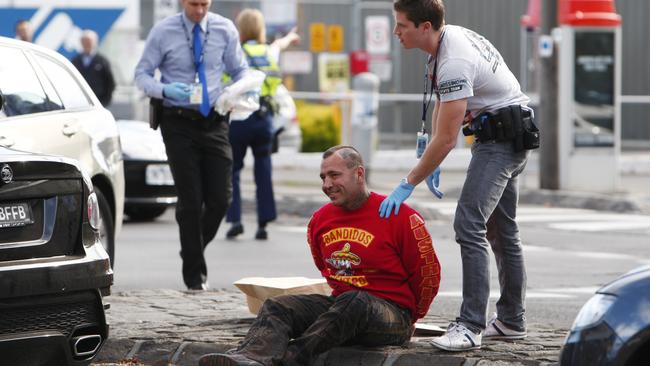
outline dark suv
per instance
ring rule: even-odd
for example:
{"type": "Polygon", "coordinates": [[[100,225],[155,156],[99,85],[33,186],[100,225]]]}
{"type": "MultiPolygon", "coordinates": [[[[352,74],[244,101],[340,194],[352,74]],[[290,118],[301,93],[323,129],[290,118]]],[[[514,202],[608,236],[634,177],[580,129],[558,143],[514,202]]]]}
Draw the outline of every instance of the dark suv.
{"type": "Polygon", "coordinates": [[[93,191],[90,179],[82,173],[73,159],[32,154],[0,147],[0,365],[88,365],[109,335],[105,317],[103,297],[109,295],[113,279],[109,258],[99,239],[100,214],[96,195],[93,191]]]}

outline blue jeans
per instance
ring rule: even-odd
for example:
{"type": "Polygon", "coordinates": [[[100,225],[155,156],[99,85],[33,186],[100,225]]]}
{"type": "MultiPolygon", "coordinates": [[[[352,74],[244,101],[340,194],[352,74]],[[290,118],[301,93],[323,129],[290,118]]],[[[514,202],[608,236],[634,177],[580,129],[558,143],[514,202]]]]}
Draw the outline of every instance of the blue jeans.
{"type": "Polygon", "coordinates": [[[475,143],[472,148],[472,157],[455,215],[454,227],[457,241],[460,246],[463,271],[463,300],[458,321],[477,333],[485,329],[490,288],[489,257],[488,248],[492,248],[499,273],[500,297],[496,305],[500,320],[509,327],[521,331],[525,330],[525,310],[526,274],[519,230],[515,220],[518,201],[518,176],[525,167],[529,153],[525,151],[515,153],[511,142],[475,143]]]}
{"type": "Polygon", "coordinates": [[[287,295],[270,298],[265,301],[255,321],[243,341],[235,352],[268,366],[283,365],[288,366],[311,365],[318,355],[336,346],[355,344],[370,346],[401,345],[409,340],[411,335],[411,318],[409,310],[403,309],[391,302],[374,296],[364,291],[349,291],[334,298],[321,295],[287,295]]]}

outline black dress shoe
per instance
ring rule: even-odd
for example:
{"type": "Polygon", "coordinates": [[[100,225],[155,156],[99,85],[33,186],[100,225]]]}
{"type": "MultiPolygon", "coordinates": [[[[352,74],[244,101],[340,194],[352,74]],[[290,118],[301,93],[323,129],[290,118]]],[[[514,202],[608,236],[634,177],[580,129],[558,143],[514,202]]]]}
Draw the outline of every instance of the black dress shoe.
{"type": "Polygon", "coordinates": [[[263,364],[238,354],[227,354],[213,353],[211,354],[207,354],[203,356],[199,359],[199,366],[263,366],[263,364]]]}
{"type": "Polygon", "coordinates": [[[228,231],[226,235],[226,238],[231,239],[236,237],[244,232],[244,229],[242,224],[233,224],[228,231]]]}
{"type": "Polygon", "coordinates": [[[256,233],[255,235],[255,239],[260,240],[267,240],[268,238],[268,234],[265,228],[259,227],[261,228],[258,228],[256,233]]]}

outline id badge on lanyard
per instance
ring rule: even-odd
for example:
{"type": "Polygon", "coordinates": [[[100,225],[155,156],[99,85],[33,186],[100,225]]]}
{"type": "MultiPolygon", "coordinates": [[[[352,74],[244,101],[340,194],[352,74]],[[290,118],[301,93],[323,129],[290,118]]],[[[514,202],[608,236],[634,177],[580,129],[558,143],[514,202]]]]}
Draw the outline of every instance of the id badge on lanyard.
{"type": "Polygon", "coordinates": [[[195,77],[195,81],[191,86],[190,104],[202,104],[202,100],[203,94],[202,85],[199,80],[198,75],[196,72],[195,77]]]}
{"type": "Polygon", "coordinates": [[[421,132],[420,130],[417,134],[416,143],[416,156],[419,160],[423,154],[425,150],[428,143],[428,140],[429,136],[423,124],[422,127],[421,132]]]}

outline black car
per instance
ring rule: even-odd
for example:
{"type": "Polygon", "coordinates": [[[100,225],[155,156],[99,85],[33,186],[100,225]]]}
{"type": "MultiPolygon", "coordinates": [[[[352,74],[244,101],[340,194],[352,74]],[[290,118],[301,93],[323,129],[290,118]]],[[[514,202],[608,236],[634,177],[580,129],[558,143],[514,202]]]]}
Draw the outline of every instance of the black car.
{"type": "Polygon", "coordinates": [[[159,130],[152,130],[147,122],[132,120],[118,120],[117,123],[120,135],[124,165],[125,185],[125,199],[124,212],[131,220],[140,221],[148,221],[153,220],[163,214],[167,208],[176,204],[177,196],[162,137],[159,130]]]}
{"type": "Polygon", "coordinates": [[[650,264],[627,273],[600,289],[583,307],[577,316],[563,346],[560,357],[560,366],[587,366],[621,365],[629,366],[650,364],[650,264]]]}
{"type": "Polygon", "coordinates": [[[108,255],[101,243],[99,234],[100,218],[98,202],[89,177],[81,172],[75,161],[65,158],[33,154],[0,147],[0,365],[88,365],[108,337],[108,326],[106,322],[104,297],[110,294],[113,276],[108,255]]]}

